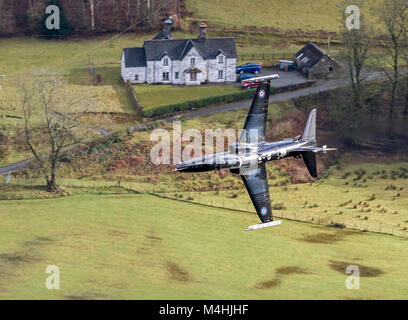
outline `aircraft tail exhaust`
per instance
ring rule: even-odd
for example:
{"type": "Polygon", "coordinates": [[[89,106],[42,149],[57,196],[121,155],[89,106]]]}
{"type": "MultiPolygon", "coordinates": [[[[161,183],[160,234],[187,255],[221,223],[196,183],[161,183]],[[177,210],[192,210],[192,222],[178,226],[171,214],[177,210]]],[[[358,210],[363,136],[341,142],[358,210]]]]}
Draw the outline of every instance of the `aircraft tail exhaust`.
{"type": "Polygon", "coordinates": [[[306,124],[304,131],[300,140],[302,142],[316,142],[316,109],[314,109],[310,111],[306,124]]]}

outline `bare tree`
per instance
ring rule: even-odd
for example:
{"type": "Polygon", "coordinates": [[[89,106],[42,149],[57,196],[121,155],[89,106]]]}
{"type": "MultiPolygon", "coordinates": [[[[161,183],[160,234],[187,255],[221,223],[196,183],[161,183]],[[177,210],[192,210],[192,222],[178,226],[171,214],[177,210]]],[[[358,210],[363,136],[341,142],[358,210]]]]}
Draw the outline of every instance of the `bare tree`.
{"type": "Polygon", "coordinates": [[[372,45],[372,32],[361,15],[360,18],[360,29],[354,29],[348,30],[345,26],[341,34],[341,37],[344,48],[344,54],[348,69],[349,81],[350,79],[353,95],[353,99],[354,109],[357,110],[361,108],[361,98],[363,89],[362,82],[364,79],[362,72],[369,54],[369,50],[372,45]]]}
{"type": "MultiPolygon", "coordinates": [[[[404,34],[404,44],[402,52],[402,56],[404,61],[405,68],[408,68],[408,28],[406,28],[404,34]]],[[[404,102],[405,105],[404,108],[403,114],[406,115],[408,114],[408,76],[406,72],[405,75],[405,84],[403,87],[403,93],[405,97],[404,102]]],[[[404,71],[407,72],[407,70],[404,71]]]]}
{"type": "Polygon", "coordinates": [[[90,5],[91,21],[91,31],[95,31],[95,9],[94,0],[90,0],[90,5]]]}
{"type": "Polygon", "coordinates": [[[90,130],[79,122],[84,113],[90,109],[94,102],[94,98],[89,96],[84,96],[77,92],[73,95],[67,89],[66,82],[62,76],[58,75],[50,75],[42,71],[34,77],[18,78],[16,82],[21,94],[19,102],[24,119],[24,131],[26,144],[34,156],[40,167],[41,171],[45,178],[47,190],[51,192],[59,192],[60,190],[56,183],[57,165],[59,161],[62,151],[67,147],[82,141],[86,138],[90,136],[90,130]]]}
{"type": "Polygon", "coordinates": [[[379,46],[383,49],[381,54],[377,58],[378,62],[391,85],[391,98],[389,110],[389,117],[392,118],[394,114],[397,90],[400,83],[400,70],[401,58],[405,44],[404,35],[408,26],[408,3],[404,0],[383,0],[382,4],[376,9],[377,14],[382,25],[385,29],[385,31],[379,38],[379,46]],[[391,72],[389,69],[391,66],[391,72]]]}

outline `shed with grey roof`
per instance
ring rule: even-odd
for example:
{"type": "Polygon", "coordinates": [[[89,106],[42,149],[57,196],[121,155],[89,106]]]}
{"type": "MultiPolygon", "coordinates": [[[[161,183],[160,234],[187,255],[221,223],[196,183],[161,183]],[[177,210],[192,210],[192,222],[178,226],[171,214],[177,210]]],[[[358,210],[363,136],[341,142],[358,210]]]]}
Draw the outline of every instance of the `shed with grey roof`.
{"type": "Polygon", "coordinates": [[[328,76],[334,69],[338,67],[338,63],[312,42],[308,42],[306,45],[295,54],[295,58],[298,66],[298,69],[306,75],[310,79],[324,78],[328,76]]]}

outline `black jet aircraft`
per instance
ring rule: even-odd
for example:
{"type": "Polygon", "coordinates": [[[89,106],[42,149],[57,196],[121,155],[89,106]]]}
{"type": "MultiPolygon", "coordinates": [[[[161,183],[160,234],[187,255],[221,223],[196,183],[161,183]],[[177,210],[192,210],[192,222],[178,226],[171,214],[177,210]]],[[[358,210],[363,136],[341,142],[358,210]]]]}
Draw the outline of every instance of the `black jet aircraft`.
{"type": "Polygon", "coordinates": [[[303,134],[295,137],[274,142],[265,142],[265,136],[270,87],[270,80],[280,77],[277,75],[255,78],[245,81],[256,81],[260,83],[256,91],[239,140],[229,146],[229,151],[191,159],[177,165],[175,170],[183,172],[197,172],[226,169],[233,173],[241,175],[243,181],[258,215],[262,223],[247,228],[248,231],[280,224],[282,222],[273,220],[265,163],[268,161],[281,159],[289,157],[302,158],[311,176],[317,178],[316,157],[316,152],[324,152],[337,149],[317,146],[316,137],[316,108],[310,111],[303,134]]]}

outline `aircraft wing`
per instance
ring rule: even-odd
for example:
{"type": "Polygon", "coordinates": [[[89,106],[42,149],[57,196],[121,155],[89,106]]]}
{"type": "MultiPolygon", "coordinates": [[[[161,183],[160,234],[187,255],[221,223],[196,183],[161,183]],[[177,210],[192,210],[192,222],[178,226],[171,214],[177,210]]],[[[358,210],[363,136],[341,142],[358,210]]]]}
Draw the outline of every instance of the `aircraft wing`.
{"type": "Polygon", "coordinates": [[[265,134],[267,115],[269,99],[270,87],[270,81],[260,82],[255,94],[243,128],[244,130],[239,140],[242,143],[256,143],[260,142],[265,141],[265,134]]]}
{"type": "Polygon", "coordinates": [[[247,172],[248,174],[243,173],[241,176],[251,199],[251,200],[262,223],[268,222],[273,220],[269,190],[266,170],[265,163],[263,163],[258,165],[258,168],[247,172]]]}

